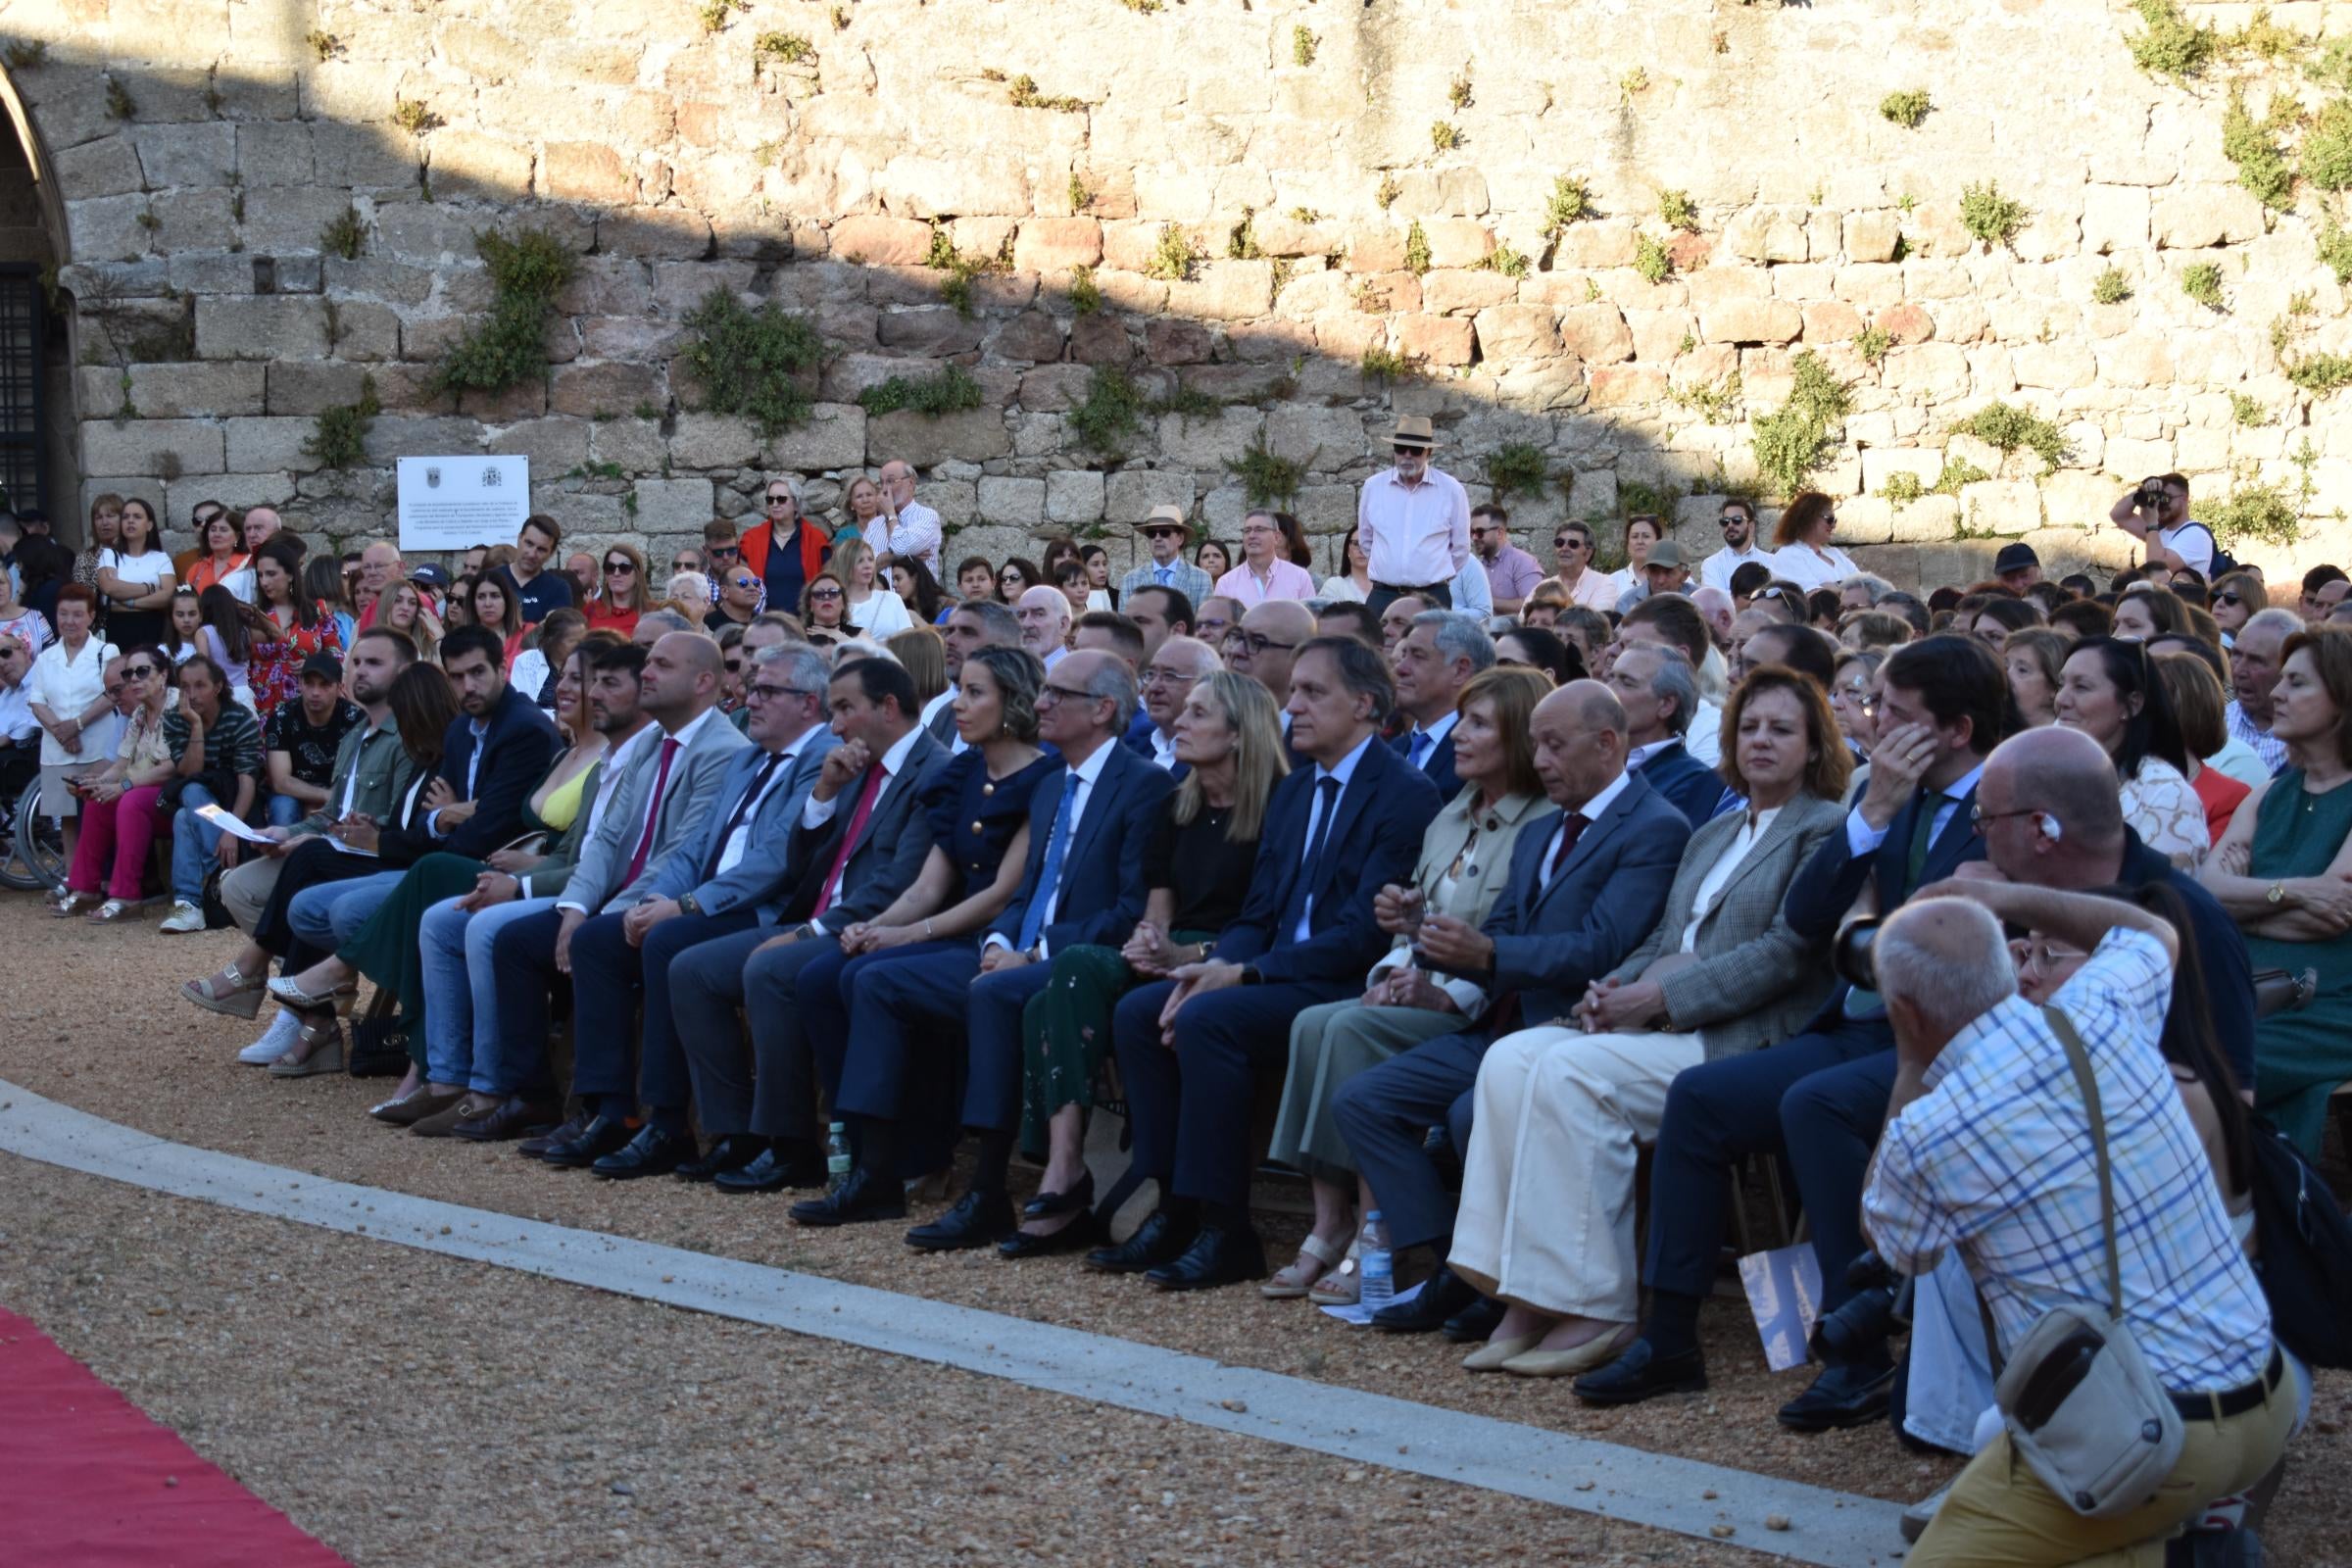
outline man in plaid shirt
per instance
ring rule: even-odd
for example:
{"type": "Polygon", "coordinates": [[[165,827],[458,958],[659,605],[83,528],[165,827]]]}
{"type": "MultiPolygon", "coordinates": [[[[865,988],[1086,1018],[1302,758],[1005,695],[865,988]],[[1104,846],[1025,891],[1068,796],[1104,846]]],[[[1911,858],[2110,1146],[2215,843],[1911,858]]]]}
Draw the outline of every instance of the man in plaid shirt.
{"type": "Polygon", "coordinates": [[[2042,1012],[2017,996],[2002,921],[2091,951],[2093,956],[2051,1001],[2081,1034],[2099,1090],[2111,1160],[2125,1322],[2185,1419],[2182,1454],[2156,1497],[2115,1518],[2084,1518],[2016,1460],[2005,1433],[1975,1456],[1909,1559],[1910,1565],[2162,1563],[2162,1540],[2212,1498],[2252,1487],[2278,1461],[2296,1410],[2260,1286],[2235,1239],[2209,1162],[2159,1048],[2179,940],[2169,925],[2132,906],[2100,897],[1969,878],[1926,888],[1883,926],[1871,951],[1897,1043],[1898,1077],[1864,1197],[1864,1224],[1883,1257],[1900,1273],[1925,1274],[1954,1246],[1989,1306],[2003,1347],[2014,1347],[2053,1306],[2109,1302],[2099,1185],[2087,1112],[2063,1047],[2042,1012]]]}

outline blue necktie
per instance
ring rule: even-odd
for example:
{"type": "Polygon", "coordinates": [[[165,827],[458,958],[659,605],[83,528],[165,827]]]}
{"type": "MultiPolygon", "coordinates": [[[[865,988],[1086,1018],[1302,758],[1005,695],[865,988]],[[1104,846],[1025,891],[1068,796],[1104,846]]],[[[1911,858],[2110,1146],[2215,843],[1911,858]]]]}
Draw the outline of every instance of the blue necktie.
{"type": "Polygon", "coordinates": [[[1320,814],[1296,881],[1294,897],[1289,900],[1283,930],[1290,931],[1310,914],[1314,887],[1332,827],[1343,785],[1339,778],[1327,776],[1319,781],[1320,814]]]}
{"type": "Polygon", "coordinates": [[[1038,887],[1025,913],[1019,941],[1020,952],[1027,953],[1035,949],[1057,892],[1059,877],[1067,851],[1075,800],[1080,783],[1079,774],[1066,770],[1062,796],[1055,814],[1040,874],[1038,887]]]}
{"type": "Polygon", "coordinates": [[[1155,568],[1156,579],[1159,585],[1166,586],[1172,582],[1173,572],[1172,566],[1160,565],[1155,568]]]}
{"type": "Polygon", "coordinates": [[[1417,771],[1423,768],[1433,749],[1435,743],[1426,730],[1415,730],[1408,740],[1408,760],[1417,771]]]}

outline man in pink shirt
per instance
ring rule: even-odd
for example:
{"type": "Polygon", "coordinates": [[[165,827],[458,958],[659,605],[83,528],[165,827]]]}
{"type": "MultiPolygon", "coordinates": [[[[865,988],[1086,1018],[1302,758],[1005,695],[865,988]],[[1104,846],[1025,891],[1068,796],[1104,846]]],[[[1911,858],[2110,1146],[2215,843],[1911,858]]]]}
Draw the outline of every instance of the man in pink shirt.
{"type": "Polygon", "coordinates": [[[1399,594],[1413,594],[1435,608],[1451,608],[1450,586],[1471,554],[1469,504],[1462,484],[1431,464],[1436,435],[1427,416],[1400,416],[1392,438],[1395,466],[1367,479],[1359,496],[1358,521],[1373,585],[1366,603],[1376,616],[1399,594]]]}
{"type": "Polygon", "coordinates": [[[1246,609],[1273,600],[1304,600],[1314,596],[1315,586],[1310,572],[1283,558],[1284,535],[1272,513],[1254,509],[1246,515],[1242,532],[1243,560],[1215,583],[1215,596],[1237,599],[1246,609]]]}

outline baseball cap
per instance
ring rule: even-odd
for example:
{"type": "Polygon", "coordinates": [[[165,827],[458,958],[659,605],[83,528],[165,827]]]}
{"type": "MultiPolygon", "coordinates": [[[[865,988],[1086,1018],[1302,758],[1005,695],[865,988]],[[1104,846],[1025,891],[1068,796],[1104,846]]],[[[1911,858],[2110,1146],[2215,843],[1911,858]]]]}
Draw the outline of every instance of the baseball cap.
{"type": "Polygon", "coordinates": [[[2013,543],[2002,548],[1995,558],[1994,570],[1996,575],[2040,565],[2038,556],[2031,546],[2021,543],[2013,543]]]}
{"type": "Polygon", "coordinates": [[[339,685],[343,671],[341,662],[334,655],[324,652],[317,652],[309,656],[300,667],[300,678],[321,678],[339,685]]]}
{"type": "Polygon", "coordinates": [[[452,579],[446,569],[437,564],[426,563],[414,567],[409,575],[410,581],[438,590],[447,588],[451,583],[452,579]]]}

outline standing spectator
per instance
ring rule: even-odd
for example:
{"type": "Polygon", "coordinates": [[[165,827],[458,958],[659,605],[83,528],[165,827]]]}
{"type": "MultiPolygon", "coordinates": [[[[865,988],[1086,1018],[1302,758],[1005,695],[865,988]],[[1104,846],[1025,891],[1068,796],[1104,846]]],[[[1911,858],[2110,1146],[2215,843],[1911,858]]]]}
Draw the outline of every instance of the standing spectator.
{"type": "Polygon", "coordinates": [[[226,588],[216,585],[198,595],[200,617],[197,642],[201,651],[222,669],[228,681],[228,700],[247,709],[254,707],[250,673],[254,624],[260,621],[259,613],[236,599],[226,588]]]}
{"type": "Polygon", "coordinates": [[[1431,462],[1436,442],[1433,425],[1425,416],[1399,416],[1391,439],[1395,465],[1367,479],[1359,496],[1358,526],[1364,538],[1373,589],[1366,602],[1378,615],[1396,595],[1412,594],[1434,609],[1451,606],[1451,585],[1470,557],[1469,502],[1461,484],[1431,462]]]}
{"type": "Polygon", "coordinates": [[[0,572],[0,638],[12,638],[24,644],[31,655],[36,655],[55,639],[47,617],[23,602],[15,572],[0,572]]]}
{"type": "Polygon", "coordinates": [[[2305,572],[2301,580],[2297,612],[2304,620],[2317,622],[2328,616],[2336,598],[2323,598],[2334,584],[2342,584],[2352,580],[2343,568],[2330,563],[2312,567],[2305,572]]]}
{"type": "Polygon", "coordinates": [[[91,503],[89,536],[83,549],[75,556],[71,577],[72,582],[97,590],[99,565],[102,556],[120,544],[123,497],[109,491],[94,497],[91,503]]]}
{"type": "MultiPolygon", "coordinates": [[[[1254,509],[1247,514],[1243,527],[1244,562],[1216,581],[1215,595],[1234,599],[1249,608],[1273,599],[1306,600],[1314,595],[1314,581],[1306,570],[1282,557],[1288,539],[1277,513],[1254,509]]],[[[1442,582],[1438,591],[1442,596],[1448,592],[1442,582]]]]}
{"type": "Polygon", "coordinates": [[[2256,1022],[2256,1104],[2314,1160],[2321,1152],[2328,1096],[2352,1075],[2352,631],[2321,626],[2288,638],[2274,697],[2273,732],[2286,751],[2285,770],[2253,790],[2209,858],[2199,879],[2240,924],[2253,967],[2317,968],[2322,989],[2306,1007],[2273,1014],[2256,1022]]]}
{"type": "MultiPolygon", "coordinates": [[[[862,634],[881,641],[914,624],[904,602],[880,579],[876,547],[862,539],[849,539],[836,546],[827,564],[827,572],[841,580],[848,588],[847,620],[862,634]]],[[[921,561],[922,557],[910,551],[907,559],[921,561]]]]}
{"type": "Polygon", "coordinates": [[[884,510],[882,486],[861,472],[848,480],[843,490],[843,506],[846,517],[843,527],[834,533],[835,547],[849,538],[870,538],[884,510]]]}
{"type": "Polygon", "coordinates": [[[1576,650],[1550,630],[1523,625],[1494,636],[1497,665],[1540,670],[1557,687],[1586,676],[1584,665],[1576,650]]]}
{"type": "Polygon", "coordinates": [[[2038,727],[2056,722],[2056,695],[2061,682],[2064,663],[2074,647],[2063,634],[2047,628],[2032,627],[2010,633],[2003,643],[2001,658],[2010,689],[2025,728],[2038,727]]]}
{"type": "Polygon", "coordinates": [[[1365,552],[1360,524],[1349,531],[1343,546],[1343,572],[1325,578],[1318,591],[1318,597],[1334,603],[1367,603],[1372,587],[1369,571],[1369,559],[1365,552]]]}
{"type": "Polygon", "coordinates": [[[2185,776],[2186,756],[2177,718],[2163,685],[2153,677],[2144,646],[2111,638],[2086,640],[2076,647],[2065,663],[2055,705],[2059,724],[2086,733],[2108,752],[2119,777],[2125,819],[2150,848],[2192,871],[2212,845],[2203,806],[2185,776]]]}
{"type": "Polygon", "coordinates": [[[1613,597],[1610,603],[1594,607],[1603,610],[1620,609],[1630,597],[1637,601],[1647,597],[1648,583],[1646,571],[1649,556],[1666,534],[1662,521],[1653,514],[1637,514],[1628,518],[1623,535],[1627,564],[1613,575],[1613,597]]]}
{"type": "Polygon", "coordinates": [[[866,539],[885,561],[903,556],[918,559],[936,574],[940,567],[940,554],[944,532],[938,513],[914,499],[917,481],[912,466],[903,460],[891,460],[879,470],[883,504],[880,516],[867,528],[866,539]]]}
{"type": "Polygon", "coordinates": [[[1194,564],[1209,575],[1213,581],[1232,569],[1233,558],[1230,549],[1224,544],[1211,538],[1204,538],[1195,550],[1194,564]]]}
{"type": "MultiPolygon", "coordinates": [[[[811,579],[822,570],[831,540],[819,523],[800,514],[796,487],[791,479],[780,475],[767,481],[763,493],[764,519],[746,532],[738,545],[740,562],[763,582],[766,603],[783,607],[800,604],[811,579]]],[[[727,569],[719,559],[714,549],[712,556],[714,569],[727,569]]]]}
{"type": "Polygon", "coordinates": [[[1098,608],[1116,612],[1121,602],[1121,597],[1111,585],[1108,554],[1101,544],[1090,542],[1080,548],[1080,559],[1088,572],[1090,584],[1090,606],[1100,601],[1098,608]]]}
{"type": "Polygon", "coordinates": [[[325,808],[342,740],[364,717],[358,707],[341,696],[342,664],[332,653],[311,655],[300,668],[298,701],[279,704],[265,724],[263,740],[269,789],[266,814],[269,825],[286,827],[325,808]]]}
{"type": "MultiPolygon", "coordinates": [[[[522,620],[519,602],[508,585],[506,572],[495,569],[475,583],[471,597],[470,624],[492,631],[501,639],[504,651],[501,666],[502,675],[511,671],[527,630],[522,620]]],[[[542,571],[539,577],[550,575],[542,571]]]]}
{"type": "Polygon", "coordinates": [[[668,570],[671,576],[690,572],[700,574],[706,573],[709,566],[709,559],[701,548],[687,545],[675,552],[668,570]]]}
{"type": "Polygon", "coordinates": [[[272,508],[266,506],[250,507],[243,514],[240,525],[243,548],[249,556],[256,552],[269,540],[279,535],[282,525],[279,514],[272,508]]]}
{"type": "Polygon", "coordinates": [[[997,595],[1000,601],[1009,606],[1015,604],[1029,588],[1041,585],[1051,586],[1038,564],[1025,558],[1016,556],[1007,559],[996,573],[997,595]]]}
{"type": "Polygon", "coordinates": [[[1170,505],[1155,506],[1136,530],[1145,541],[1150,559],[1127,572],[1118,582],[1119,602],[1125,604],[1144,587],[1169,587],[1183,594],[1189,603],[1197,604],[1214,592],[1214,581],[1206,571],[1184,561],[1184,550],[1195,531],[1183,509],[1170,505]]]}
{"type": "MultiPolygon", "coordinates": [[[[551,570],[550,563],[562,540],[562,527],[555,518],[540,513],[527,516],[518,532],[513,561],[490,575],[501,580],[521,625],[535,625],[556,608],[576,608],[578,585],[567,571],[551,570]]],[[[583,558],[594,572],[594,558],[583,558]]]]}
{"type": "Polygon", "coordinates": [[[714,518],[703,529],[702,564],[694,568],[710,576],[709,597],[714,604],[718,591],[717,580],[721,574],[742,559],[742,548],[735,523],[727,518],[714,518]]]}
{"type": "Polygon", "coordinates": [[[114,761],[76,781],[74,786],[86,808],[86,822],[73,852],[65,890],[52,911],[63,918],[98,902],[102,887],[107,899],[88,918],[102,924],[119,918],[143,898],[146,869],[154,838],[167,819],[157,805],[158,796],[177,770],[163,730],[172,672],[155,649],[141,647],[122,660],[116,675],[131,708],[114,761]]]}
{"type": "Polygon", "coordinates": [[[630,637],[639,616],[650,608],[647,558],[634,544],[623,542],[608,545],[602,553],[603,577],[599,589],[585,601],[586,623],[589,630],[610,630],[624,638],[630,637]]]}
{"type": "Polygon", "coordinates": [[[433,613],[424,592],[415,580],[395,585],[389,597],[389,607],[380,623],[411,638],[420,658],[434,662],[445,627],[441,619],[433,613]]]}
{"type": "Polygon", "coordinates": [[[1554,535],[1555,580],[1565,592],[1567,604],[1596,612],[1612,611],[1621,592],[1616,574],[1603,572],[1594,566],[1595,539],[1592,527],[1586,522],[1573,521],[1560,524],[1554,535]]]}
{"type": "Polygon", "coordinates": [[[1776,553],[1758,546],[1754,507],[1749,501],[1737,497],[1725,498],[1719,509],[1718,523],[1725,547],[1706,557],[1701,565],[1700,578],[1703,585],[1732,593],[1732,576],[1740,567],[1753,563],[1771,572],[1777,561],[1776,553]]]}
{"type": "Polygon", "coordinates": [[[969,556],[958,562],[956,572],[957,597],[962,601],[985,600],[1003,603],[994,566],[984,556],[969,556]]]}
{"type": "Polygon", "coordinates": [[[2006,587],[2021,594],[2041,580],[2040,563],[2036,552],[2029,545],[2019,542],[2005,546],[1997,553],[1994,564],[1994,576],[2006,587]]]}
{"type": "Polygon", "coordinates": [[[376,540],[366,545],[360,555],[358,576],[351,595],[357,617],[357,629],[367,629],[374,624],[378,602],[403,577],[402,561],[398,546],[388,541],[376,540]]]}
{"type": "Polygon", "coordinates": [[[1069,601],[1073,618],[1091,612],[1095,596],[1090,576],[1082,563],[1073,556],[1049,564],[1046,568],[1055,585],[1069,601]]]}
{"type": "Polygon", "coordinates": [[[175,583],[169,554],[162,550],[154,508],[141,498],[131,497],[122,502],[120,544],[101,555],[97,586],[107,602],[108,635],[124,645],[146,645],[160,642],[175,583]]]}
{"type": "Polygon", "coordinates": [[[2288,610],[2270,608],[2253,614],[2240,628],[2231,647],[2230,684],[2234,699],[2225,711],[2230,734],[2248,745],[2275,775],[2286,764],[2286,745],[2272,735],[2273,692],[2279,681],[2284,643],[2304,628],[2302,620],[2288,610]]]}
{"type": "Polygon", "coordinates": [[[1827,495],[1807,490],[1794,497],[1783,513],[1776,527],[1776,576],[1808,591],[1837,585],[1859,572],[1851,558],[1831,542],[1837,522],[1835,504],[1827,495]]]}
{"type": "Polygon", "coordinates": [[[1041,585],[1029,589],[1020,596],[1014,608],[1014,615],[1021,626],[1021,645],[1039,659],[1049,673],[1067,653],[1066,642],[1073,617],[1068,598],[1056,587],[1041,585]]]}
{"type": "Polygon", "coordinates": [[[1472,510],[1470,524],[1471,549],[1486,574],[1494,614],[1516,614],[1544,572],[1536,558],[1510,543],[1508,512],[1500,506],[1489,502],[1472,510]]]}
{"type": "Polygon", "coordinates": [[[242,602],[252,604],[253,586],[250,577],[251,555],[243,549],[239,519],[216,501],[198,509],[204,514],[196,529],[201,550],[182,579],[200,593],[213,586],[222,586],[242,602]]]}
{"type": "Polygon", "coordinates": [[[564,573],[572,593],[572,605],[585,605],[599,586],[597,558],[585,552],[576,552],[565,558],[564,573]]]}
{"type": "MultiPolygon", "coordinates": [[[[357,626],[346,579],[338,562],[333,557],[323,554],[306,561],[297,557],[289,564],[281,554],[281,565],[290,572],[297,572],[300,585],[299,600],[317,606],[322,619],[333,623],[337,645],[344,649],[352,648],[357,626]]],[[[257,600],[260,595],[257,566],[257,600]]]]}
{"type": "Polygon", "coordinates": [[[2134,489],[2126,493],[2111,509],[2109,520],[2146,546],[2148,564],[2175,570],[2185,568],[2209,578],[2217,546],[2210,528],[2189,516],[2190,489],[2187,479],[2177,472],[2143,479],[2134,489]]]}
{"type": "Polygon", "coordinates": [[[172,812],[172,907],[158,928],[168,934],[193,934],[206,930],[202,902],[204,883],[215,859],[224,869],[237,865],[242,841],[201,818],[199,808],[214,804],[242,821],[254,808],[265,771],[263,737],[252,710],[232,701],[225,673],[211,658],[200,656],[178,666],[179,705],[164,718],[164,732],[178,773],[159,799],[159,807],[172,812]]]}
{"type": "Polygon", "coordinates": [[[98,594],[78,581],[60,590],[56,621],[58,639],[34,660],[28,679],[29,710],[44,730],[40,755],[43,813],[62,821],[66,852],[70,860],[77,840],[76,803],[69,781],[106,766],[119,732],[106,680],[106,665],[118,656],[116,648],[91,636],[98,594]]]}
{"type": "Polygon", "coordinates": [[[899,598],[915,623],[928,626],[944,622],[950,607],[943,591],[928,567],[918,558],[905,557],[894,560],[889,568],[890,588],[899,598]]]}

